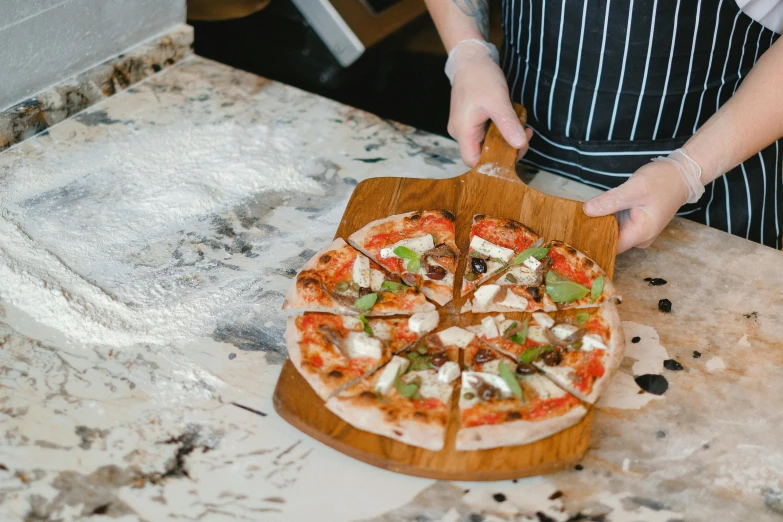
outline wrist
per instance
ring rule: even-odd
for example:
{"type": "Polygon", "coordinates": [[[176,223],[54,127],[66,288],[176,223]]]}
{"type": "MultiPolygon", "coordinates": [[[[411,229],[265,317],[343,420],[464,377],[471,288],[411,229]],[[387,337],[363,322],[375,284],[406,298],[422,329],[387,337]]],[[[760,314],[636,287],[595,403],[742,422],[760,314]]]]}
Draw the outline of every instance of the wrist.
{"type": "Polygon", "coordinates": [[[488,59],[497,64],[499,63],[499,54],[497,48],[492,44],[481,38],[469,38],[460,41],[453,47],[449,53],[445,68],[445,73],[449,79],[450,83],[454,83],[454,77],[458,69],[462,68],[472,63],[488,59]]]}
{"type": "Polygon", "coordinates": [[[701,166],[694,160],[684,148],[673,150],[667,157],[659,157],[653,158],[652,162],[664,162],[670,164],[679,175],[681,186],[684,190],[684,196],[681,203],[694,203],[698,201],[705,192],[701,166]]]}

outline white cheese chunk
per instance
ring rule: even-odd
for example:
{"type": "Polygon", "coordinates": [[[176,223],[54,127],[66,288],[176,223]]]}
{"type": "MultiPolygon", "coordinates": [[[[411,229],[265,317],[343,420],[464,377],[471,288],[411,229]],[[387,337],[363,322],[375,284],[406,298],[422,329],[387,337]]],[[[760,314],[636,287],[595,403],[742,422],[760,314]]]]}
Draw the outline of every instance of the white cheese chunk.
{"type": "Polygon", "coordinates": [[[441,366],[438,371],[438,379],[441,383],[448,384],[458,378],[461,372],[460,368],[458,363],[452,361],[448,361],[441,366]]]}
{"type": "Polygon", "coordinates": [[[370,278],[370,266],[369,259],[365,256],[361,254],[358,254],[352,266],[352,277],[353,281],[363,288],[369,288],[371,283],[370,278]]]}
{"type": "Polygon", "coordinates": [[[565,396],[567,393],[543,375],[535,374],[525,378],[525,382],[534,388],[539,398],[546,400],[549,399],[559,398],[565,396]]]}
{"type": "Polygon", "coordinates": [[[439,322],[439,313],[435,310],[430,312],[422,312],[416,313],[409,317],[408,322],[408,327],[411,332],[422,335],[435,329],[439,322]]]}
{"type": "Polygon", "coordinates": [[[345,343],[347,352],[350,358],[365,357],[376,359],[380,359],[382,354],[382,344],[380,340],[372,337],[365,333],[352,331],[348,335],[345,343]]]}
{"type": "Polygon", "coordinates": [[[509,289],[506,293],[505,298],[496,304],[520,310],[526,310],[528,306],[528,300],[524,297],[518,295],[513,292],[509,289]]]}
{"type": "Polygon", "coordinates": [[[483,309],[488,305],[499,291],[500,289],[500,285],[488,284],[478,288],[475,292],[474,297],[474,305],[476,308],[483,309]]]}
{"type": "Polygon", "coordinates": [[[481,322],[481,326],[482,332],[486,339],[490,339],[497,338],[499,335],[497,325],[494,318],[490,317],[485,317],[481,322]]]}
{"type": "Polygon", "coordinates": [[[390,362],[383,369],[375,385],[375,391],[383,395],[385,395],[393,384],[398,374],[405,371],[411,362],[407,359],[399,356],[394,356],[390,362]]]}
{"type": "Polygon", "coordinates": [[[439,379],[438,373],[433,370],[421,370],[419,371],[412,371],[406,374],[402,378],[403,382],[408,383],[416,383],[418,386],[418,394],[424,398],[435,398],[445,403],[449,402],[452,391],[452,386],[442,382],[439,379]]]}
{"type": "Polygon", "coordinates": [[[385,280],[385,276],[384,273],[371,267],[370,272],[370,287],[373,292],[378,292],[382,290],[382,286],[385,280]]]}
{"type": "Polygon", "coordinates": [[[559,324],[551,328],[553,334],[559,339],[564,340],[578,330],[578,327],[568,324],[559,324]]]}
{"type": "Polygon", "coordinates": [[[391,328],[387,322],[381,319],[376,320],[370,320],[370,327],[373,333],[373,336],[381,340],[386,341],[391,340],[391,328]]]}
{"type": "Polygon", "coordinates": [[[528,256],[523,262],[522,265],[526,267],[528,269],[533,272],[538,269],[541,265],[541,262],[536,259],[536,258],[532,256],[528,256]]]}
{"type": "Polygon", "coordinates": [[[489,373],[497,375],[500,373],[499,366],[501,362],[505,363],[511,372],[515,371],[517,366],[514,362],[504,359],[496,359],[482,364],[481,371],[485,373],[489,373]]]}
{"type": "Polygon", "coordinates": [[[495,322],[499,324],[505,321],[506,319],[504,315],[503,314],[499,314],[495,316],[495,322]]]}
{"type": "Polygon", "coordinates": [[[499,278],[498,283],[505,285],[512,285],[532,286],[538,283],[538,277],[535,273],[528,270],[523,266],[517,266],[510,269],[506,276],[499,278]],[[507,277],[509,274],[513,276],[514,282],[508,280],[507,277]]]}
{"type": "Polygon", "coordinates": [[[602,349],[607,350],[608,348],[603,342],[602,338],[596,334],[586,334],[582,339],[582,343],[581,350],[585,350],[602,349]]]}
{"type": "Polygon", "coordinates": [[[381,249],[380,254],[381,258],[399,257],[394,253],[394,249],[400,246],[404,246],[419,255],[434,247],[434,242],[432,234],[427,234],[419,237],[405,239],[397,242],[385,248],[381,249]]]}
{"type": "Polygon", "coordinates": [[[492,258],[496,258],[508,263],[514,254],[513,250],[489,242],[478,236],[474,236],[469,244],[472,251],[477,251],[492,258]]]}
{"type": "Polygon", "coordinates": [[[544,328],[550,328],[555,325],[555,320],[547,314],[542,312],[536,312],[531,315],[536,322],[536,323],[544,328]]]}
{"type": "Polygon", "coordinates": [[[358,317],[350,316],[341,316],[343,325],[346,329],[351,330],[355,330],[359,331],[363,330],[363,324],[358,317]]]}
{"type": "Polygon", "coordinates": [[[449,346],[454,346],[465,349],[475,337],[475,334],[471,332],[456,326],[449,327],[451,328],[443,330],[437,334],[442,344],[449,346]]]}
{"type": "Polygon", "coordinates": [[[550,342],[545,335],[542,327],[535,325],[530,325],[528,329],[527,338],[528,339],[535,343],[540,344],[548,345],[550,342]]]}

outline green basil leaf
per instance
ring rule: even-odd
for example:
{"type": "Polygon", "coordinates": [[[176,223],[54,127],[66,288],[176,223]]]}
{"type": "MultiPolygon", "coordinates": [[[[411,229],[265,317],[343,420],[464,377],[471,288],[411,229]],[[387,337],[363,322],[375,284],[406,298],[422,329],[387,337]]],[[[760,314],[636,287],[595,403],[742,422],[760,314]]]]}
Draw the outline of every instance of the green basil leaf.
{"type": "Polygon", "coordinates": [[[604,285],[604,279],[601,274],[594,282],[592,286],[590,301],[594,302],[599,299],[603,291],[604,285]]]}
{"type": "Polygon", "coordinates": [[[384,281],[381,286],[383,290],[386,290],[396,294],[402,290],[405,285],[404,284],[391,281],[384,281]]]}
{"type": "Polygon", "coordinates": [[[510,325],[504,330],[503,335],[507,334],[508,332],[517,327],[518,323],[516,322],[514,322],[510,325]]]}
{"type": "Polygon", "coordinates": [[[425,354],[420,354],[416,352],[408,352],[406,355],[410,362],[410,367],[409,365],[408,371],[417,371],[431,369],[432,367],[429,355],[425,354]]]}
{"type": "Polygon", "coordinates": [[[587,296],[591,292],[586,287],[562,276],[550,270],[547,274],[545,279],[546,285],[546,292],[552,299],[556,303],[569,303],[587,296]]]}
{"type": "Polygon", "coordinates": [[[527,258],[532,256],[538,260],[543,259],[549,252],[550,248],[528,248],[515,257],[512,262],[512,265],[518,265],[523,263],[527,258]]]}
{"type": "Polygon", "coordinates": [[[421,264],[420,260],[417,258],[415,259],[410,259],[407,264],[406,268],[408,272],[417,272],[421,268],[421,264]]]}
{"type": "Polygon", "coordinates": [[[513,395],[518,398],[522,399],[522,391],[519,382],[503,360],[499,362],[498,369],[500,377],[504,380],[509,387],[513,395]]]}
{"type": "Polygon", "coordinates": [[[359,318],[363,325],[363,331],[369,335],[374,335],[374,334],[369,324],[369,322],[367,318],[362,314],[359,317],[359,318]]]}
{"type": "Polygon", "coordinates": [[[523,322],[523,328],[512,336],[510,338],[511,341],[515,343],[524,345],[526,341],[527,337],[529,322],[530,318],[526,317],[523,322]]]}
{"type": "Polygon", "coordinates": [[[589,319],[590,318],[590,314],[589,313],[584,311],[580,311],[575,314],[575,324],[578,325],[582,325],[586,323],[589,319]]]}
{"type": "Polygon", "coordinates": [[[531,348],[520,354],[518,359],[520,363],[529,364],[533,362],[537,357],[543,353],[553,350],[552,346],[540,346],[538,347],[531,348]]]}
{"type": "Polygon", "coordinates": [[[410,260],[417,259],[420,257],[415,252],[408,248],[404,246],[397,246],[393,251],[394,254],[401,258],[410,260]]]}
{"type": "Polygon", "coordinates": [[[376,302],[378,297],[376,293],[370,293],[356,300],[354,304],[354,308],[361,310],[369,310],[373,307],[376,302]]]}
{"type": "Polygon", "coordinates": [[[417,393],[419,388],[416,384],[412,383],[406,383],[402,382],[401,378],[401,373],[398,373],[394,383],[395,388],[398,393],[402,396],[407,398],[411,398],[415,397],[417,393]]]}

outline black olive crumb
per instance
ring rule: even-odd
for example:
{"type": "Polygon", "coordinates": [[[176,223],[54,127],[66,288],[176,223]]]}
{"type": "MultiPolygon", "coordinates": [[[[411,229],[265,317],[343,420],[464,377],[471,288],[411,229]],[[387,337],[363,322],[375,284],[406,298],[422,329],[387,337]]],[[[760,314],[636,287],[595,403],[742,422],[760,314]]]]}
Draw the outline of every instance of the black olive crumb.
{"type": "Polygon", "coordinates": [[[648,281],[651,286],[659,286],[667,284],[667,280],[660,278],[652,278],[648,281]]]}
{"type": "Polygon", "coordinates": [[[743,314],[744,317],[748,319],[757,319],[758,315],[758,312],[754,311],[753,312],[745,314],[743,314]]]}
{"type": "Polygon", "coordinates": [[[500,493],[497,493],[493,495],[494,500],[500,503],[506,501],[506,497],[504,494],[500,493]]]}
{"type": "Polygon", "coordinates": [[[512,479],[512,480],[513,483],[517,483],[518,481],[518,479],[512,479]]]}
{"type": "Polygon", "coordinates": [[[675,371],[679,371],[683,370],[683,366],[677,361],[672,359],[668,359],[663,362],[663,366],[668,370],[675,371]]]}
{"type": "Polygon", "coordinates": [[[551,500],[555,500],[563,496],[563,492],[559,490],[557,490],[548,497],[550,501],[551,500]]]}
{"type": "Polygon", "coordinates": [[[710,445],[708,444],[703,444],[703,449],[705,449],[705,450],[710,448],[710,445]]]}
{"type": "Polygon", "coordinates": [[[536,512],[537,517],[539,521],[540,522],[557,522],[556,520],[551,517],[540,511],[536,512]]]}
{"type": "Polygon", "coordinates": [[[697,351],[693,351],[693,358],[697,359],[701,357],[701,352],[697,351]]]}
{"type": "Polygon", "coordinates": [[[666,313],[670,313],[672,308],[672,304],[670,300],[666,299],[661,299],[658,304],[658,307],[660,311],[666,313]]]}
{"type": "Polygon", "coordinates": [[[469,518],[470,522],[483,522],[484,518],[481,514],[472,513],[469,518]]]}
{"type": "Polygon", "coordinates": [[[471,489],[466,489],[462,492],[465,494],[467,494],[470,490],[471,489]]]}
{"type": "Polygon", "coordinates": [[[641,340],[642,339],[638,336],[636,336],[632,338],[631,342],[634,343],[639,343],[641,340]]]}
{"type": "Polygon", "coordinates": [[[652,374],[646,374],[635,377],[635,381],[642,390],[655,395],[662,395],[668,390],[668,381],[662,375],[652,374]]]}
{"type": "Polygon", "coordinates": [[[584,469],[582,465],[581,464],[577,464],[575,467],[576,470],[579,471],[583,470],[584,469]]]}
{"type": "Polygon", "coordinates": [[[652,278],[651,277],[647,277],[643,279],[645,280],[643,281],[648,282],[652,281],[652,278]]]}
{"type": "Polygon", "coordinates": [[[236,353],[230,353],[228,356],[229,360],[232,360],[236,358],[236,353]]]}
{"type": "Polygon", "coordinates": [[[666,434],[664,431],[660,430],[656,432],[656,438],[660,439],[665,438],[666,434]]]}

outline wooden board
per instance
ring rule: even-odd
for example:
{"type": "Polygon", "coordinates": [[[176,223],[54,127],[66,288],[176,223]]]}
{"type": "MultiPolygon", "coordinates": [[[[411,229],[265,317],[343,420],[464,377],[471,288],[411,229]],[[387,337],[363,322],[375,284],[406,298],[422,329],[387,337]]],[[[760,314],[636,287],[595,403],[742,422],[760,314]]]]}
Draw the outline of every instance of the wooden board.
{"type": "MultiPolygon", "coordinates": [[[[479,163],[472,170],[458,177],[443,180],[398,178],[374,178],[363,181],[355,188],[335,237],[345,238],[371,221],[387,216],[416,210],[447,209],[455,214],[457,244],[463,254],[467,252],[473,215],[482,214],[515,219],[527,225],[547,239],[561,239],[589,255],[613,276],[618,228],[615,217],[589,218],[581,211],[582,203],[539,193],[521,182],[515,171],[517,151],[508,145],[494,126],[490,124],[479,163]]],[[[454,444],[458,423],[458,410],[454,407],[444,450],[436,452],[410,446],[388,438],[355,429],[330,412],[290,362],[286,361],[275,391],[274,406],[280,416],[303,432],[345,454],[378,467],[406,474],[442,480],[503,480],[549,473],[574,465],[587,452],[592,422],[592,407],[581,423],[550,437],[527,445],[468,452],[455,451],[454,444]]],[[[458,297],[440,310],[441,320],[439,328],[476,324],[484,314],[458,314],[465,298],[458,297]]],[[[457,274],[462,273],[467,256],[463,256],[457,274]]],[[[525,120],[524,108],[516,106],[521,119],[525,120]]],[[[455,287],[458,296],[461,282],[458,276],[455,287]]],[[[521,314],[505,313],[510,319],[521,314]]]]}

